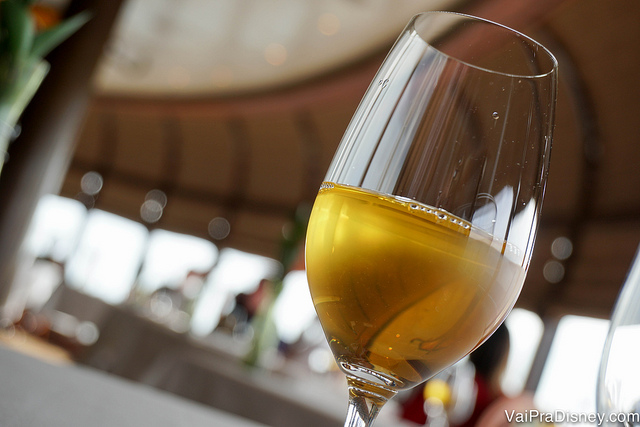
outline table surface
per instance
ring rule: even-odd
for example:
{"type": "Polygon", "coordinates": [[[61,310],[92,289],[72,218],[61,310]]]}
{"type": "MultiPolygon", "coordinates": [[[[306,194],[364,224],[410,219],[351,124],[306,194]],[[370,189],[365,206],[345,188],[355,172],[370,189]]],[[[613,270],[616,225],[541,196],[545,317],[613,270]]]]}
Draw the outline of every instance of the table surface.
{"type": "Polygon", "coordinates": [[[116,377],[88,368],[72,365],[54,365],[17,352],[4,346],[0,346],[0,426],[5,427],[130,427],[214,427],[258,427],[263,425],[221,411],[210,408],[153,388],[116,377]]]}

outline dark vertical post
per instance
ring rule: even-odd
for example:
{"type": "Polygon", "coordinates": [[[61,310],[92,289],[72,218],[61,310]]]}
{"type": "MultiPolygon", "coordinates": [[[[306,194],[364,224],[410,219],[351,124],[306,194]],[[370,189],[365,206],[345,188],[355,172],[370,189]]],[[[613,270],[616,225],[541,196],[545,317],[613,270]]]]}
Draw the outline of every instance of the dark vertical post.
{"type": "Polygon", "coordinates": [[[51,65],[50,72],[24,113],[21,120],[22,133],[9,149],[9,158],[0,175],[0,309],[4,306],[16,275],[16,269],[21,258],[21,248],[38,202],[43,194],[59,192],[73,153],[76,134],[84,118],[91,92],[91,80],[120,8],[125,0],[72,0],[67,11],[68,16],[83,10],[89,10],[92,15],[92,19],[76,33],[53,51],[47,59],[51,65]]]}

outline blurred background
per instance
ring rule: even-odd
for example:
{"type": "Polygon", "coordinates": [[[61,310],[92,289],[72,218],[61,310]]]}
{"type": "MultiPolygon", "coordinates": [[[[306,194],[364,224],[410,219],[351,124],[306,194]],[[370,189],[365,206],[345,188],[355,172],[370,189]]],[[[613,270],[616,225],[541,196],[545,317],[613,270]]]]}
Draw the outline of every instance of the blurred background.
{"type": "MultiPolygon", "coordinates": [[[[72,0],[43,3],[54,19],[88,9],[92,20],[48,56],[52,69],[23,115],[0,176],[0,297],[4,312],[5,341],[16,343],[18,330],[60,348],[69,360],[142,382],[272,425],[299,425],[299,418],[313,425],[340,425],[346,393],[318,326],[306,287],[302,250],[309,209],[340,138],[378,66],[410,17],[423,10],[446,10],[470,13],[508,25],[540,41],[557,56],[560,66],[559,98],[550,172],[539,235],[524,290],[508,322],[511,349],[501,388],[508,395],[530,394],[538,408],[594,412],[596,375],[610,313],[640,241],[640,25],[640,3],[636,0],[322,0],[125,0],[105,2],[72,0]],[[286,420],[274,418],[269,403],[288,414],[286,420]],[[247,374],[237,361],[254,366],[262,374],[247,374]],[[284,389],[298,389],[298,399],[285,398],[284,389]],[[254,411],[245,409],[255,392],[254,411]]],[[[400,423],[407,395],[379,422],[400,423]]]]}

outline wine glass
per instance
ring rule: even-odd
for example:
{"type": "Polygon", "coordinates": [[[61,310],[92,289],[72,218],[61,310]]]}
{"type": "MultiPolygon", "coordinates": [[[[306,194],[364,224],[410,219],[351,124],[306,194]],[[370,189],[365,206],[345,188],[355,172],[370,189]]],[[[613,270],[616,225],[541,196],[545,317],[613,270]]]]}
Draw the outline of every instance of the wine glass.
{"type": "Polygon", "coordinates": [[[598,377],[597,392],[596,398],[598,414],[603,419],[598,425],[609,426],[640,426],[640,364],[639,360],[640,344],[640,247],[639,247],[625,283],[618,298],[612,315],[610,328],[606,339],[598,377]]]}
{"type": "Polygon", "coordinates": [[[345,133],[314,203],[307,234],[306,259],[308,280],[314,305],[335,359],[347,378],[350,402],[345,426],[371,426],[381,407],[399,391],[413,387],[456,362],[482,343],[505,319],[520,292],[532,252],[548,169],[557,82],[557,62],[549,51],[529,37],[490,21],[456,13],[430,12],[415,16],[403,31],[372,82],[345,133]]]}

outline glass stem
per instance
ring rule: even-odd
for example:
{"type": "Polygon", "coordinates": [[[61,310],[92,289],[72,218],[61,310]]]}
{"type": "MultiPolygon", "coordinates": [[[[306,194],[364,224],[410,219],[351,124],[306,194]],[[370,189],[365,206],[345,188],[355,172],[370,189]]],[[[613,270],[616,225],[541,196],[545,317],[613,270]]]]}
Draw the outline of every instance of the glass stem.
{"type": "Polygon", "coordinates": [[[384,405],[396,392],[386,389],[381,389],[373,391],[370,385],[366,390],[358,386],[354,386],[353,382],[349,380],[349,404],[345,423],[343,427],[369,427],[373,426],[375,420],[380,410],[384,405]]]}
{"type": "Polygon", "coordinates": [[[372,426],[376,417],[377,416],[382,405],[372,401],[364,396],[350,396],[349,405],[347,413],[347,418],[343,427],[368,427],[372,426]]]}

